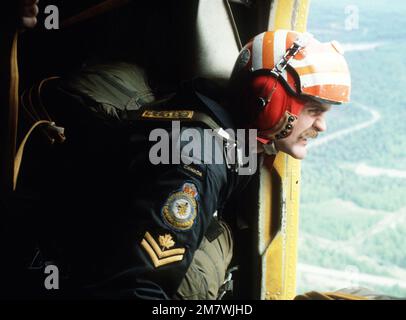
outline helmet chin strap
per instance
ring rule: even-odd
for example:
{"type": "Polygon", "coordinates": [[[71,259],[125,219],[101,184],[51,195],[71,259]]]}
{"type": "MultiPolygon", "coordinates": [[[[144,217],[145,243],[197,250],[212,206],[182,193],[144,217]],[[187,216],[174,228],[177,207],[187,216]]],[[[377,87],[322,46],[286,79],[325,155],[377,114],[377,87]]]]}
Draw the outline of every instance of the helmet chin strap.
{"type": "Polygon", "coordinates": [[[291,133],[298,118],[298,117],[288,111],[286,111],[284,115],[280,120],[277,125],[272,128],[267,130],[263,130],[259,131],[259,137],[256,139],[261,143],[265,145],[270,143],[270,142],[288,137],[291,133]]]}
{"type": "Polygon", "coordinates": [[[266,144],[263,144],[262,146],[266,155],[276,155],[278,151],[276,148],[275,144],[275,140],[274,142],[273,140],[266,144]]]}
{"type": "Polygon", "coordinates": [[[276,148],[275,144],[275,140],[262,138],[263,137],[258,137],[256,138],[259,143],[261,143],[261,145],[266,155],[276,155],[278,151],[276,148]]]}

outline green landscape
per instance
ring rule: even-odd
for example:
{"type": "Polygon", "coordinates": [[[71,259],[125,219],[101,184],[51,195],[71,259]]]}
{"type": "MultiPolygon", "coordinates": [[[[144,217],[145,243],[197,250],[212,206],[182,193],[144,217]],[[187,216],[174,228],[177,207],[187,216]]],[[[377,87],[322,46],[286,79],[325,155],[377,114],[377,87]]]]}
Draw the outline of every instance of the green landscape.
{"type": "Polygon", "coordinates": [[[302,173],[300,233],[298,283],[298,292],[314,290],[324,291],[337,290],[348,285],[365,287],[377,292],[406,298],[406,250],[403,246],[406,241],[406,98],[404,92],[406,85],[406,66],[403,55],[406,48],[406,5],[405,1],[359,0],[334,2],[319,0],[311,0],[308,31],[323,41],[338,40],[344,47],[352,76],[352,102],[344,106],[334,107],[327,118],[328,128],[310,147],[307,159],[302,162],[302,173]],[[354,20],[354,13],[358,14],[358,20],[354,20]]]}

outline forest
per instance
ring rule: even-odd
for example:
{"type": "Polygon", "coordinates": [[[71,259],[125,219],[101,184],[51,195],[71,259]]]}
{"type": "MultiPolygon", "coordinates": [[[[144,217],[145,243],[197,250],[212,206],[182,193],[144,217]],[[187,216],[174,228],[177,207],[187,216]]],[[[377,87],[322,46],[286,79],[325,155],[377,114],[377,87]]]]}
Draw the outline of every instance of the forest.
{"type": "MultiPolygon", "coordinates": [[[[299,263],[319,266],[327,269],[344,270],[349,266],[356,268],[360,274],[379,276],[398,280],[402,285],[380,285],[378,281],[359,284],[379,292],[406,297],[406,252],[403,246],[406,240],[406,98],[403,92],[406,85],[406,67],[401,56],[406,48],[406,25],[401,12],[406,10],[405,3],[397,0],[388,5],[383,1],[344,1],[334,4],[313,0],[308,30],[324,41],[336,39],[347,49],[345,56],[349,64],[352,78],[352,102],[343,106],[334,106],[327,116],[327,132],[321,134],[315,142],[336,133],[336,138],[310,146],[308,156],[302,163],[299,263]],[[356,6],[359,16],[359,26],[353,30],[346,30],[346,9],[348,5],[356,6]],[[392,5],[399,7],[394,12],[392,5]]],[[[308,280],[299,273],[299,291],[340,289],[335,285],[308,280]]]]}

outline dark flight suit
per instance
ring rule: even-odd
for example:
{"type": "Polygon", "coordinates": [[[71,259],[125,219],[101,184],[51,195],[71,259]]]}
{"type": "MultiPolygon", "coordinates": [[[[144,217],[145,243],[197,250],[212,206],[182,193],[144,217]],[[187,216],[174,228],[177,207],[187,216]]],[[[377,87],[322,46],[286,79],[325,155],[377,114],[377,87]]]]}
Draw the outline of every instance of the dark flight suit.
{"type": "MultiPolygon", "coordinates": [[[[74,115],[61,124],[66,128],[68,138],[64,144],[52,148],[41,164],[48,172],[47,176],[41,175],[41,181],[49,181],[41,187],[44,205],[41,209],[42,222],[39,231],[41,236],[40,247],[44,260],[53,261],[60,267],[63,278],[67,278],[66,285],[74,292],[79,288],[84,289],[84,296],[112,298],[129,297],[151,299],[160,298],[215,299],[232,256],[232,235],[224,220],[234,218],[222,216],[223,209],[233,192],[244,187],[251,177],[238,175],[234,166],[228,167],[226,160],[221,164],[152,164],[149,158],[151,147],[157,142],[148,140],[151,129],[160,127],[171,129],[171,121],[130,120],[124,128],[107,128],[91,119],[75,108],[67,95],[63,100],[59,97],[50,104],[63,101],[74,115]],[[68,132],[73,125],[76,129],[68,132]]],[[[164,110],[197,110],[208,115],[224,128],[234,128],[233,122],[225,109],[198,90],[199,80],[185,84],[174,97],[157,105],[164,110]]],[[[203,135],[204,123],[181,123],[182,129],[195,128],[203,135]]],[[[223,148],[218,144],[213,148],[223,148]]]]}

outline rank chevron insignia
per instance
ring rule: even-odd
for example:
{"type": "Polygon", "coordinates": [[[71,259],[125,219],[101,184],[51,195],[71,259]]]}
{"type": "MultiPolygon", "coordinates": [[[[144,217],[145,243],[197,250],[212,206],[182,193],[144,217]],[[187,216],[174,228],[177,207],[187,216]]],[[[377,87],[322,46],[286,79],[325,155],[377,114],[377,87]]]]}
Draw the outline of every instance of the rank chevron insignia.
{"type": "Polygon", "coordinates": [[[168,249],[176,245],[170,234],[167,234],[159,236],[159,245],[154,239],[149,232],[146,232],[141,242],[141,245],[145,250],[151,259],[153,264],[154,264],[155,268],[182,260],[184,256],[185,250],[184,248],[180,248],[168,249]],[[160,247],[161,244],[162,250],[160,247]]]}

